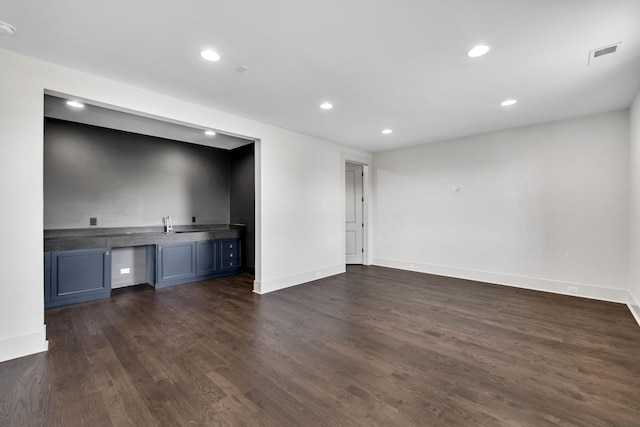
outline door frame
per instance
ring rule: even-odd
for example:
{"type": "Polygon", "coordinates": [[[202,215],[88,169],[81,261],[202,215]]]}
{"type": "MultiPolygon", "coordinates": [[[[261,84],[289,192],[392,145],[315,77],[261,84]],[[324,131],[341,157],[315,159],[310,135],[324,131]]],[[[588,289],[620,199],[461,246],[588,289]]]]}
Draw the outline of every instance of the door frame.
{"type": "Polygon", "coordinates": [[[345,172],[347,163],[357,164],[363,166],[363,196],[364,200],[363,207],[363,250],[364,248],[362,265],[371,265],[372,251],[371,249],[372,245],[372,208],[372,188],[370,167],[372,159],[354,154],[343,152],[341,156],[341,189],[342,195],[341,199],[342,207],[341,211],[342,215],[341,226],[341,263],[346,266],[346,249],[345,240],[346,228],[345,224],[346,218],[346,195],[345,182],[346,176],[345,172]]]}

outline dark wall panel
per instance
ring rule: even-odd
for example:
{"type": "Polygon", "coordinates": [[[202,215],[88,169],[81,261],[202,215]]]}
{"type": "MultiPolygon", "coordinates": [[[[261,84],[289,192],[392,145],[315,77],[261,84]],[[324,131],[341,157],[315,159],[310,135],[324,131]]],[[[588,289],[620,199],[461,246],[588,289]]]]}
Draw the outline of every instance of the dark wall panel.
{"type": "Polygon", "coordinates": [[[191,216],[196,216],[198,223],[230,223],[230,155],[227,151],[168,140],[52,119],[45,119],[44,172],[44,229],[89,227],[89,217],[98,217],[98,227],[160,226],[164,216],[171,215],[174,225],[191,224],[191,216]]]}
{"type": "Polygon", "coordinates": [[[243,264],[248,272],[254,272],[255,266],[255,163],[254,144],[250,144],[231,151],[230,198],[231,202],[230,207],[230,215],[232,223],[242,223],[247,224],[243,254],[243,264]]]}

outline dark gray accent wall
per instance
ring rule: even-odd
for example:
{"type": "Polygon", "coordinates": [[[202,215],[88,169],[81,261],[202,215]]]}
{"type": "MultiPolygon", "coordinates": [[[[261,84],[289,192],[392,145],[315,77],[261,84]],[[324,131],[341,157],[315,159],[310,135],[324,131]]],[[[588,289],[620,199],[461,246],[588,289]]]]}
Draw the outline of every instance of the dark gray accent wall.
{"type": "Polygon", "coordinates": [[[242,256],[242,261],[246,271],[251,273],[255,273],[255,163],[254,144],[250,144],[230,151],[231,155],[230,162],[230,215],[232,223],[243,223],[247,225],[244,242],[245,245],[242,256]]]}
{"type": "Polygon", "coordinates": [[[44,153],[44,229],[77,228],[89,227],[89,217],[98,217],[97,227],[161,226],[163,217],[171,215],[174,225],[191,224],[191,216],[197,216],[197,223],[230,223],[230,155],[228,151],[125,132],[47,118],[45,122],[44,153]]]}

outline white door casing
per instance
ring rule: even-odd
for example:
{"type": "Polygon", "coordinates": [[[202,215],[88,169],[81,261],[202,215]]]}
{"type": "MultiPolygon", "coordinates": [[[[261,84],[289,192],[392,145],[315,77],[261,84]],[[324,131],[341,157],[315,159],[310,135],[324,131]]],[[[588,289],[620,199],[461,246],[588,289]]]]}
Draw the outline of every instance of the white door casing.
{"type": "Polygon", "coordinates": [[[345,238],[346,264],[363,264],[363,169],[362,165],[358,165],[350,163],[346,163],[345,174],[345,238]]]}

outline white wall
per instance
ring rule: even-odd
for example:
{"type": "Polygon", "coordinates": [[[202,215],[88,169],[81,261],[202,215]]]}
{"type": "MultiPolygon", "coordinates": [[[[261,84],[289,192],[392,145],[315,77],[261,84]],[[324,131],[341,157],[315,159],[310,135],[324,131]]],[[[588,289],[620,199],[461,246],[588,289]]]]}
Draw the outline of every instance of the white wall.
{"type": "Polygon", "coordinates": [[[263,244],[262,259],[263,275],[255,290],[260,293],[268,292],[345,271],[340,251],[344,237],[341,233],[343,207],[341,173],[341,152],[336,149],[328,149],[323,143],[311,140],[304,141],[289,139],[279,141],[279,145],[267,147],[263,139],[261,160],[262,212],[262,234],[263,244]],[[268,250],[263,242],[279,242],[268,250]]]}
{"type": "Polygon", "coordinates": [[[345,269],[341,261],[344,238],[342,232],[344,184],[341,179],[342,155],[346,152],[370,158],[367,154],[163,95],[0,50],[0,59],[3,74],[0,80],[0,125],[4,163],[0,171],[1,182],[12,184],[0,186],[0,195],[3,208],[0,212],[0,221],[3,225],[3,238],[0,242],[0,269],[3,273],[0,285],[0,361],[46,349],[43,310],[42,228],[43,224],[43,92],[70,94],[75,97],[146,114],[259,139],[256,146],[256,292],[265,292],[341,272],[345,269]]]}
{"type": "Polygon", "coordinates": [[[630,295],[629,306],[640,325],[640,92],[635,100],[630,112],[630,130],[631,128],[630,143],[631,183],[631,211],[630,256],[630,295]]]}
{"type": "Polygon", "coordinates": [[[0,145],[2,149],[3,165],[0,169],[0,200],[2,204],[0,211],[0,222],[3,226],[0,242],[0,337],[0,361],[6,360],[46,349],[43,306],[44,300],[42,283],[43,277],[43,184],[42,180],[43,151],[42,147],[43,129],[43,91],[30,81],[32,77],[22,65],[0,53],[2,68],[0,83],[0,145]]]}
{"type": "Polygon", "coordinates": [[[432,144],[413,148],[374,154],[375,222],[374,264],[568,294],[568,286],[578,286],[580,295],[608,300],[626,302],[628,292],[629,172],[628,160],[629,140],[629,111],[624,111],[432,144]],[[451,186],[461,186],[461,191],[453,192],[451,186]]]}

